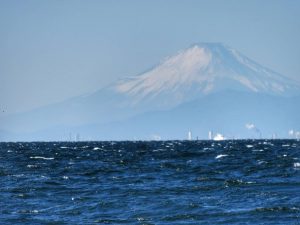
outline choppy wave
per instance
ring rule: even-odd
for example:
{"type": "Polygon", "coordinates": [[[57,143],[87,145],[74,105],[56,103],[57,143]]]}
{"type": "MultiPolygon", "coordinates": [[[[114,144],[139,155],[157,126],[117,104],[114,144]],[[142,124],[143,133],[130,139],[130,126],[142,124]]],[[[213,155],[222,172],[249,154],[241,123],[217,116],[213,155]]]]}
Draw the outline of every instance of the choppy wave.
{"type": "Polygon", "coordinates": [[[207,141],[110,142],[46,143],[0,143],[0,224],[7,224],[170,224],[297,224],[300,220],[300,199],[299,195],[300,185],[300,142],[292,140],[256,141],[255,140],[217,142],[207,141]]]}

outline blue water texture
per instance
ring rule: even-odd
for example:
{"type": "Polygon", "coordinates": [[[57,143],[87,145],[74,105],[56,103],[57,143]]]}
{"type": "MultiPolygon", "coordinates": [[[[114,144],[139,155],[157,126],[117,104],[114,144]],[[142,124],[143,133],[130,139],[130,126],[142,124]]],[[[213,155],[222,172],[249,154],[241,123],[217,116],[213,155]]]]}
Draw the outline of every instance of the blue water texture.
{"type": "Polygon", "coordinates": [[[0,143],[0,224],[300,224],[300,142],[295,140],[230,140],[217,142],[211,141],[161,141],[145,142],[141,141],[131,142],[63,142],[0,143]]]}

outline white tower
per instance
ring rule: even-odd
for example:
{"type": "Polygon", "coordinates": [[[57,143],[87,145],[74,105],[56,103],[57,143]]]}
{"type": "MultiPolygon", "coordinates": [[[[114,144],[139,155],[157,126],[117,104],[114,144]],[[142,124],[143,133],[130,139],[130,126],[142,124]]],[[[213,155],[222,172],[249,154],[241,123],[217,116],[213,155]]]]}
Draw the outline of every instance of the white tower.
{"type": "Polygon", "coordinates": [[[295,135],[295,136],[298,142],[300,139],[300,131],[297,131],[295,135]]]}
{"type": "Polygon", "coordinates": [[[188,133],[188,139],[189,141],[192,140],[192,132],[190,130],[188,133]]]}
{"type": "Polygon", "coordinates": [[[214,139],[212,137],[212,131],[209,131],[208,134],[208,139],[210,140],[214,139]]]}
{"type": "Polygon", "coordinates": [[[79,142],[80,140],[80,135],[81,134],[77,133],[75,139],[76,142],[79,142]]]}

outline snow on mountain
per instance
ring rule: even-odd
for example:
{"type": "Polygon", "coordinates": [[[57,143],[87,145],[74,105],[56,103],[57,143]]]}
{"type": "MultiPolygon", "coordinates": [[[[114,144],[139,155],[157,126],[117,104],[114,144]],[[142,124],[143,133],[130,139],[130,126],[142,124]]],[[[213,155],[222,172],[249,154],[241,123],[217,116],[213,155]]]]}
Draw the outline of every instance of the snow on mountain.
{"type": "MultiPolygon", "coordinates": [[[[246,108],[250,98],[245,98],[235,104],[239,95],[248,94],[253,95],[254,102],[253,107],[268,103],[260,101],[262,95],[272,96],[277,98],[296,95],[300,95],[300,85],[289,79],[260,65],[237,51],[222,44],[210,43],[203,43],[194,45],[174,55],[163,60],[160,64],[149,71],[134,77],[120,80],[110,86],[88,95],[75,97],[59,103],[43,107],[27,112],[0,118],[0,129],[24,135],[24,132],[37,132],[51,128],[53,133],[58,134],[62,136],[70,131],[71,127],[77,127],[92,124],[109,124],[117,121],[121,122],[145,113],[151,114],[155,111],[163,117],[156,116],[150,125],[146,115],[135,132],[138,133],[150,126],[166,126],[166,132],[172,132],[172,123],[166,124],[165,120],[173,118],[172,122],[188,118],[193,122],[199,113],[201,120],[205,120],[213,113],[219,113],[221,109],[225,110],[223,114],[229,115],[234,114],[236,118],[241,116],[233,111],[234,106],[239,109],[235,110],[244,115],[249,114],[247,121],[242,121],[242,125],[256,118],[250,116],[253,110],[246,108]],[[183,105],[193,101],[193,105],[180,114],[183,105]],[[223,95],[227,91],[234,91],[234,95],[223,95]],[[175,114],[170,111],[179,106],[175,114]],[[212,98],[214,93],[217,97],[212,98]],[[194,107],[198,111],[193,111],[194,107]]],[[[273,105],[285,108],[278,99],[278,103],[274,104],[265,112],[258,113],[256,117],[265,119],[266,114],[276,119],[270,112],[276,113],[273,105]]],[[[292,113],[283,116],[284,112],[280,112],[282,117],[278,117],[277,119],[292,117],[292,113]]],[[[295,99],[288,107],[299,104],[299,100],[295,99]]],[[[101,132],[102,137],[110,129],[106,127],[101,132]]],[[[99,135],[100,130],[94,129],[93,133],[99,135]]],[[[227,117],[232,122],[237,123],[233,117],[227,117]]],[[[116,127],[111,133],[118,132],[116,127]]],[[[271,123],[263,125],[269,128],[271,123]]],[[[218,127],[223,126],[219,120],[218,127]]],[[[203,129],[210,128],[203,125],[203,129]]],[[[5,134],[0,132],[1,137],[5,134]]],[[[282,98],[287,100],[291,98],[282,98]]],[[[234,126],[226,124],[230,127],[234,126]]]]}
{"type": "Polygon", "coordinates": [[[165,105],[169,105],[173,106],[189,100],[221,90],[231,89],[247,91],[258,93],[265,93],[275,95],[290,95],[294,92],[300,90],[300,85],[285,77],[262,66],[235,50],[222,44],[216,43],[203,43],[194,45],[189,48],[179,52],[179,53],[164,60],[158,66],[151,70],[138,76],[122,80],[113,86],[113,90],[130,98],[133,104],[149,102],[165,105]]]}

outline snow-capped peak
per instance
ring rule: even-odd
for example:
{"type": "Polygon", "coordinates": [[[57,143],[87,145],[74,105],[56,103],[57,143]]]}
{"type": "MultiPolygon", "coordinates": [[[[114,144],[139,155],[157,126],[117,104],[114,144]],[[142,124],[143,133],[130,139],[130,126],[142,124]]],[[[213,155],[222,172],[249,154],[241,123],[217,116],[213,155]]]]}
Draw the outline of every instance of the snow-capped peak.
{"type": "Polygon", "coordinates": [[[295,89],[300,90],[299,85],[295,85],[294,82],[262,66],[233,49],[222,44],[216,43],[200,43],[181,51],[174,55],[163,60],[158,66],[147,72],[129,79],[120,81],[114,86],[114,90],[132,98],[134,103],[149,101],[159,101],[163,104],[168,104],[175,105],[194,98],[217,91],[227,89],[233,89],[281,95],[295,89]]]}
{"type": "Polygon", "coordinates": [[[153,69],[141,75],[134,78],[127,82],[120,83],[117,87],[118,91],[127,93],[132,94],[138,94],[144,96],[154,92],[157,93],[166,89],[172,89],[177,87],[182,84],[185,84],[195,82],[195,78],[197,80],[203,78],[200,76],[196,76],[199,70],[205,70],[211,62],[212,54],[204,48],[200,48],[199,46],[194,46],[186,50],[180,52],[172,57],[166,58],[160,65],[153,69]]]}

